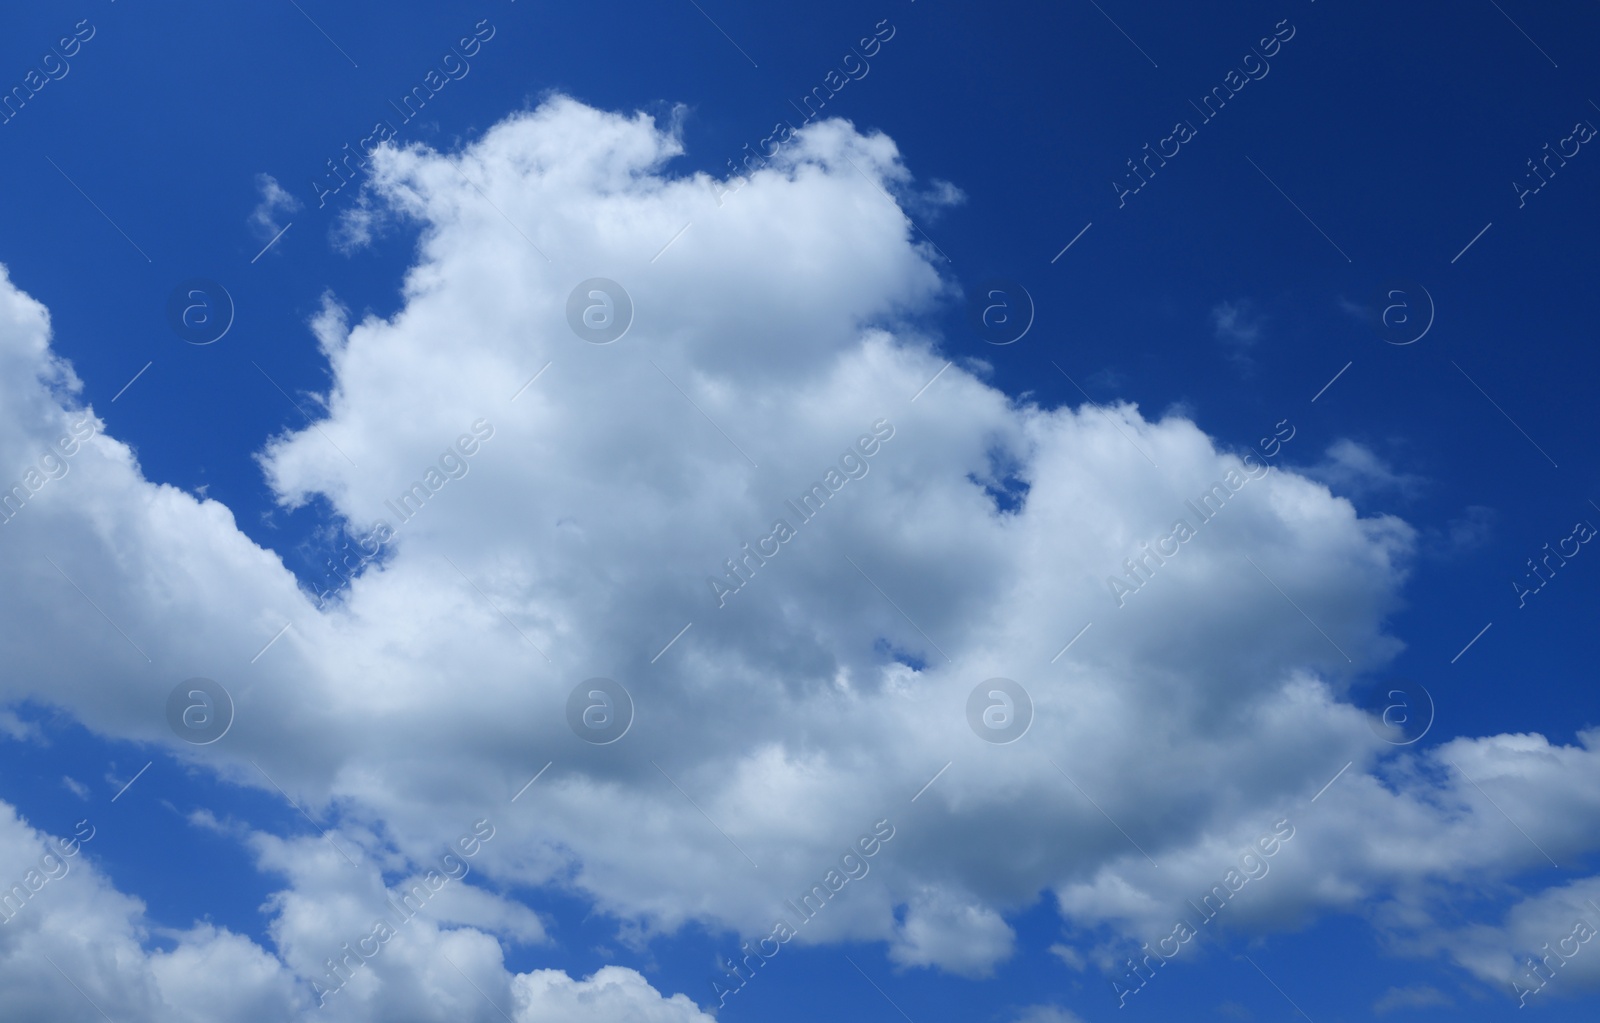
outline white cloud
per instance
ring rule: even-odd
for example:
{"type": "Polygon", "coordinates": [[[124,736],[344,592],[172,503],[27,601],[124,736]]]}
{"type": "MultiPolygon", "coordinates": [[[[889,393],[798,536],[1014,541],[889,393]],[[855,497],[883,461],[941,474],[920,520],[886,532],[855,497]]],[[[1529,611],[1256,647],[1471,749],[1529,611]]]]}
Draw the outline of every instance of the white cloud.
{"type": "Polygon", "coordinates": [[[1265,319],[1251,299],[1241,299],[1237,301],[1222,301],[1211,309],[1211,319],[1215,336],[1226,348],[1230,358],[1240,365],[1248,368],[1252,363],[1250,352],[1260,340],[1265,319]]]}
{"type": "Polygon", "coordinates": [[[1373,1009],[1375,1014],[1381,1015],[1403,1008],[1423,1008],[1447,1006],[1454,1004],[1450,996],[1430,985],[1421,984],[1403,987],[1390,987],[1374,1002],[1373,1009]]]}
{"type": "MultiPolygon", "coordinates": [[[[273,797],[279,784],[345,848],[194,817],[238,836],[285,885],[266,907],[274,953],[209,928],[188,933],[191,958],[236,964],[240,1018],[278,1019],[308,1000],[335,947],[369,932],[382,880],[416,875],[472,819],[491,818],[499,832],[426,918],[414,919],[329,1002],[330,1019],[389,1019],[397,1009],[487,1020],[493,1011],[450,962],[521,1019],[591,1008],[597,1018],[694,1019],[690,1003],[612,968],[585,980],[504,970],[501,947],[551,940],[536,912],[478,886],[576,892],[642,942],[693,921],[756,938],[875,821],[893,821],[897,837],[795,939],[884,941],[897,965],[984,976],[1015,947],[1005,915],[1052,891],[1066,917],[1062,947],[1114,960],[1103,938],[1153,940],[1278,817],[1300,830],[1215,926],[1267,928],[1452,881],[1509,880],[1540,855],[1442,761],[1448,753],[1501,805],[1528,806],[1527,833],[1558,857],[1594,848],[1596,751],[1522,735],[1459,740],[1424,756],[1394,755],[1341,696],[1359,672],[1380,671],[1402,646],[1387,630],[1416,542],[1415,531],[1287,470],[1256,480],[1121,609],[1105,578],[1240,460],[1178,414],[1148,420],[1134,404],[1057,409],[1012,400],[959,365],[947,368],[920,319],[956,294],[924,242],[880,189],[910,183],[892,141],[831,120],[812,125],[721,206],[709,179],[670,173],[681,143],[642,116],[618,117],[557,97],[450,156],[417,147],[375,153],[364,210],[421,224],[419,250],[396,315],[353,322],[330,295],[312,329],[333,376],[323,420],[266,441],[260,465],[285,508],[321,495],[359,531],[386,518],[396,537],[329,611],[319,612],[276,556],[240,534],[227,507],[145,479],[129,447],[102,431],[4,527],[0,631],[11,657],[0,699],[52,701],[104,735],[151,743],[273,797]],[[878,419],[895,435],[724,609],[706,584],[878,419]],[[225,740],[206,748],[176,742],[160,713],[173,684],[200,674],[230,687],[238,715],[225,740]],[[566,726],[567,694],[596,675],[630,689],[638,717],[622,742],[594,747],[566,726]],[[1030,732],[1011,746],[984,743],[966,723],[967,694],[995,675],[1023,683],[1036,708],[1030,732]],[[622,283],[636,315],[621,341],[589,345],[567,327],[568,293],[592,276],[622,283]],[[481,419],[494,435],[403,524],[387,507],[481,419]],[[1029,487],[1022,504],[1004,513],[982,487],[1003,466],[1029,487]],[[1357,765],[1311,807],[1310,798],[1347,761],[1357,765]],[[552,766],[514,805],[509,800],[546,762],[552,766]]],[[[67,427],[79,386],[49,351],[44,309],[0,283],[0,464],[26,465],[67,427]]],[[[211,996],[143,944],[135,901],[100,885],[95,912],[115,917],[127,954],[86,974],[130,1008],[211,996]]],[[[31,951],[0,959],[43,992],[31,951]]]]}
{"type": "Polygon", "coordinates": [[[258,174],[256,179],[261,198],[248,219],[252,231],[263,241],[271,240],[285,229],[286,225],[278,223],[280,219],[301,209],[302,203],[281,186],[273,176],[266,174],[258,174]]]}
{"type": "Polygon", "coordinates": [[[1071,1011],[1058,1006],[1050,1005],[1035,1005],[1022,1009],[1012,1023],[1083,1023],[1082,1017],[1071,1011]]]}
{"type": "Polygon", "coordinates": [[[1308,476],[1323,481],[1340,493],[1356,498],[1391,494],[1406,498],[1416,496],[1425,481],[1418,475],[1397,471],[1385,460],[1370,448],[1348,438],[1339,438],[1328,447],[1322,460],[1317,464],[1302,470],[1308,476]]]}

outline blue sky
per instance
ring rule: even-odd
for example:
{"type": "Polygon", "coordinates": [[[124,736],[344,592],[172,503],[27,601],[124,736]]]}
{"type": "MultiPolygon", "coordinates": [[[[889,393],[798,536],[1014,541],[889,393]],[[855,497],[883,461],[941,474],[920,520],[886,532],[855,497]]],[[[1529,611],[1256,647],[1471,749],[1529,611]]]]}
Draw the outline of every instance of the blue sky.
{"type": "MultiPolygon", "coordinates": [[[[215,12],[91,0],[18,12],[0,44],[3,161],[0,485],[23,487],[0,534],[7,586],[0,736],[0,884],[21,883],[49,844],[88,820],[95,834],[0,927],[0,969],[24,1019],[649,1019],[971,1018],[1011,1023],[1157,1019],[1498,1019],[1518,1004],[1527,954],[1600,919],[1594,687],[1598,503],[1589,286],[1596,264],[1594,11],[1485,0],[1450,11],[1335,0],[1240,3],[1220,12],[1167,3],[729,5],[272,3],[215,12]],[[322,963],[481,820],[496,832],[426,910],[319,1008],[322,963]],[[882,820],[897,835],[723,1007],[712,989],[718,967],[882,820]],[[1135,995],[1124,967],[1281,819],[1296,835],[1135,995]],[[605,745],[563,717],[570,693],[597,676],[622,682],[634,725],[605,745]],[[222,684],[230,732],[203,746],[167,720],[168,693],[195,676],[222,684]],[[1035,716],[1021,739],[999,744],[963,708],[991,677],[1018,680],[1035,716]],[[592,344],[567,319],[578,282],[601,278],[630,295],[629,331],[592,344]],[[187,344],[169,320],[196,280],[220,284],[234,310],[221,339],[187,344]],[[1425,688],[1435,710],[1425,734],[1395,745],[1362,717],[1401,684],[1425,688]],[[395,537],[346,584],[327,565],[382,515],[395,537]],[[830,466],[851,467],[812,522],[789,507],[830,466]],[[334,191],[330,168],[383,122],[394,134],[334,191]],[[437,465],[413,522],[383,511],[437,465]],[[1188,504],[1235,470],[1212,517],[1188,504]],[[1019,339],[997,317],[1000,304],[1032,310],[1019,339]],[[41,460],[86,415],[93,438],[41,460]],[[740,575],[721,561],[782,542],[740,575]],[[419,85],[431,98],[409,119],[395,105],[419,85]],[[833,93],[809,123],[800,100],[833,93]]],[[[1600,950],[1583,941],[1523,1009],[1553,1020],[1590,1018],[1600,950]]]]}

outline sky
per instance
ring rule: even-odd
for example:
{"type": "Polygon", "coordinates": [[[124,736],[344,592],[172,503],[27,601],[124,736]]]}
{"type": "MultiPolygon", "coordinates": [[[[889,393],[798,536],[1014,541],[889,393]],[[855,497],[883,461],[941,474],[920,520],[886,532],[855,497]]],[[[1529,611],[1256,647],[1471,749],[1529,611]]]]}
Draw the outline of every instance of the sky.
{"type": "Polygon", "coordinates": [[[809,4],[274,1],[238,8],[85,0],[14,11],[0,54],[0,572],[0,983],[14,1021],[864,1021],[1417,1020],[1592,1019],[1600,968],[1600,704],[1595,688],[1600,459],[1594,454],[1592,315],[1600,11],[1506,0],[1438,8],[1348,0],[1245,0],[1221,12],[1167,2],[809,4]]]}

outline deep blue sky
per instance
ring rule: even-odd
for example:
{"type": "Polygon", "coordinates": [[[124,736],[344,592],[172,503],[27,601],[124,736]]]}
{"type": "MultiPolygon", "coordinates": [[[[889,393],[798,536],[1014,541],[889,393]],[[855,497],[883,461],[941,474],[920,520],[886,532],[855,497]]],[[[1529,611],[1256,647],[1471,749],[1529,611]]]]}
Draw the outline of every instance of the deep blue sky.
{"type": "MultiPolygon", "coordinates": [[[[995,276],[1023,283],[1038,308],[1029,336],[1002,348],[974,336],[958,303],[938,323],[950,354],[991,360],[999,387],[1051,405],[1082,400],[1055,362],[1099,401],[1134,400],[1149,414],[1176,406],[1225,442],[1246,447],[1284,418],[1299,429],[1283,458],[1309,465],[1338,437],[1356,438],[1422,483],[1364,497],[1361,510],[1400,513],[1441,548],[1420,560],[1392,629],[1409,645],[1390,674],[1426,684],[1439,706],[1433,739],[1528,729],[1562,742],[1600,719],[1594,676],[1600,555],[1581,555],[1521,610],[1511,588],[1529,558],[1600,513],[1594,434],[1594,286],[1600,157],[1586,147],[1520,209],[1512,186],[1543,146],[1600,117],[1594,5],[1248,0],[1219,9],[1176,3],[953,4],[939,0],[790,4],[488,2],[471,5],[309,1],[213,6],[86,0],[13,9],[0,45],[0,75],[11,84],[81,18],[95,26],[70,68],[0,128],[0,263],[53,313],[56,351],[71,360],[109,431],[136,446],[146,476],[223,500],[252,539],[277,550],[308,585],[319,581],[319,510],[277,511],[253,457],[268,436],[304,421],[251,361],[297,397],[328,382],[306,321],[329,288],[356,311],[394,312],[414,239],[392,234],[350,257],[334,251],[328,233],[354,186],[317,208],[312,182],[346,142],[354,144],[481,18],[497,33],[399,138],[450,149],[554,89],[605,109],[685,112],[679,171],[718,171],[756,142],[881,18],[897,33],[826,111],[892,135],[918,181],[950,180],[968,201],[920,225],[950,259],[943,271],[965,287],[995,276]],[[194,348],[171,334],[163,312],[172,287],[193,276],[221,281],[239,309],[227,343],[194,348]],[[1425,285],[1438,311],[1427,337],[1406,347],[1384,343],[1352,309],[1398,278],[1425,285]],[[1205,124],[1191,107],[1284,18],[1296,28],[1257,80],[1205,124]],[[246,225],[265,172],[306,204],[270,252],[246,225]],[[1185,118],[1199,132],[1121,209],[1111,182],[1185,118]],[[1240,302],[1261,331],[1245,362],[1215,336],[1212,309],[1240,302]],[[1444,538],[1474,505],[1491,510],[1481,544],[1448,550],[1444,538]]],[[[197,835],[177,814],[224,797],[243,819],[292,830],[293,811],[219,788],[157,753],[106,745],[50,717],[51,748],[0,747],[0,794],[43,826],[68,829],[75,800],[54,781],[65,772],[92,784],[97,805],[148,759],[162,796],[132,794],[104,811],[92,850],[115,880],[175,926],[205,915],[264,940],[257,904],[276,885],[227,842],[197,835]]],[[[1058,924],[1044,905],[1017,920],[1020,953],[990,982],[891,971],[880,948],[790,950],[724,1014],[728,1020],[885,1019],[893,1012],[842,957],[847,950],[913,1019],[998,1019],[1013,1006],[1056,999],[1089,1019],[1117,1018],[1110,993],[1045,953],[1058,924]]],[[[1360,920],[1334,918],[1247,949],[1316,1021],[1364,1018],[1385,987],[1426,982],[1455,992],[1461,974],[1388,953],[1360,920]]],[[[1269,1021],[1293,1012],[1230,942],[1167,972],[1124,1012],[1129,1020],[1203,1016],[1230,1001],[1269,1021]]],[[[512,951],[511,965],[591,970],[610,956],[643,967],[584,906],[535,898],[562,924],[557,952],[512,951]]],[[[705,999],[705,960],[727,942],[693,931],[654,950],[656,986],[705,999]]],[[[1459,1000],[1452,1010],[1399,1010],[1391,1018],[1501,1019],[1510,1004],[1459,1000]]],[[[1552,1000],[1538,1009],[1547,1019],[1586,1019],[1593,1008],[1552,1000]]]]}

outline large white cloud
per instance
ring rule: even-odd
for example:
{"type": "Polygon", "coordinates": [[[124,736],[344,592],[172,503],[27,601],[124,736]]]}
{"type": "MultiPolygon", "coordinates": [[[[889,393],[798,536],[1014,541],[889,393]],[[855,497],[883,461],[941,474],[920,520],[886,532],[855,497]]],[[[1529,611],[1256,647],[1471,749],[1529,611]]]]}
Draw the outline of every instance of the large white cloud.
{"type": "MultiPolygon", "coordinates": [[[[367,928],[384,880],[416,875],[472,820],[494,821],[473,880],[577,891],[643,941],[694,920],[757,939],[881,820],[895,833],[795,940],[879,939],[897,964],[984,976],[1015,947],[1003,915],[1053,891],[1066,935],[1109,969],[1129,940],[1154,940],[1277,819],[1298,829],[1220,925],[1272,926],[1464,879],[1515,877],[1541,855],[1443,761],[1451,755],[1487,794],[1530,809],[1518,824],[1555,857],[1594,847],[1596,752],[1521,736],[1458,741],[1424,758],[1394,758],[1343,694],[1401,649],[1384,620],[1397,605],[1416,534],[1398,518],[1372,517],[1287,467],[1264,474],[1177,414],[1150,420],[1133,404],[1051,408],[1014,400],[985,383],[982,364],[951,366],[919,325],[954,289],[887,193],[911,186],[892,141],[834,120],[811,126],[736,192],[669,169],[680,142],[653,124],[558,99],[506,120],[460,153],[381,150],[351,238],[378,237],[391,217],[423,228],[399,313],[352,322],[332,295],[313,327],[333,377],[323,420],[266,442],[260,464],[285,507],[320,496],[360,531],[383,518],[396,533],[387,553],[325,610],[217,504],[145,479],[128,447],[101,432],[0,531],[0,635],[11,663],[0,697],[51,700],[106,735],[158,743],[236,783],[289,794],[329,825],[334,843],[238,832],[287,884],[266,908],[277,948],[270,954],[224,932],[195,932],[188,956],[240,956],[268,996],[307,1004],[325,958],[367,928]],[[173,739],[163,707],[175,682],[200,674],[233,691],[238,719],[222,742],[195,749],[173,739]],[[597,675],[623,683],[638,709],[631,731],[611,746],[585,743],[567,725],[568,693],[597,675]],[[997,675],[1023,684],[1037,715],[1021,741],[995,746],[968,727],[968,693],[997,675]],[[567,326],[568,294],[594,276],[625,286],[636,314],[620,341],[590,345],[567,326]],[[886,436],[809,522],[789,508],[876,424],[886,436]],[[1182,518],[1195,533],[1120,599],[1107,583],[1182,518]],[[779,518],[794,531],[732,595],[724,564],[772,534],[779,518]],[[438,487],[404,523],[389,507],[434,467],[438,487]],[[1222,510],[1205,522],[1188,505],[1221,481],[1222,510]],[[442,456],[477,426],[471,457],[442,456]],[[1356,765],[1313,805],[1309,799],[1349,761],[1356,765]]],[[[694,1019],[694,1008],[628,972],[511,975],[500,947],[556,940],[539,916],[472,883],[454,883],[430,921],[415,921],[329,1003],[343,1018],[385,1018],[398,1006],[486,1016],[485,997],[520,1013],[590,1006],[599,1018],[694,1019]]],[[[46,313],[7,283],[0,286],[0,465],[28,466],[77,420],[75,378],[49,354],[46,313]]],[[[163,990],[162,954],[143,952],[129,922],[128,990],[163,990]]],[[[103,911],[138,919],[108,888],[103,911]]]]}

